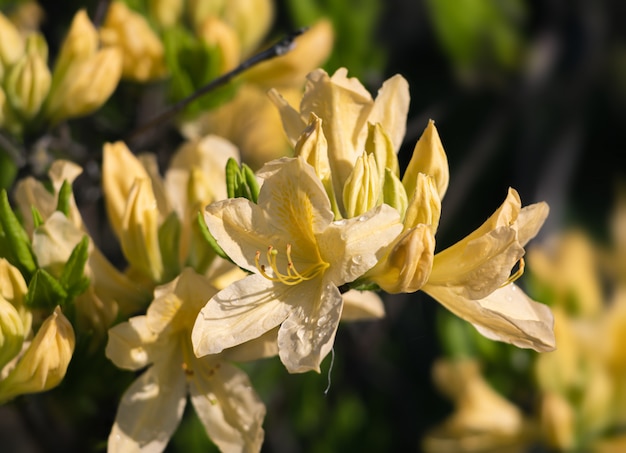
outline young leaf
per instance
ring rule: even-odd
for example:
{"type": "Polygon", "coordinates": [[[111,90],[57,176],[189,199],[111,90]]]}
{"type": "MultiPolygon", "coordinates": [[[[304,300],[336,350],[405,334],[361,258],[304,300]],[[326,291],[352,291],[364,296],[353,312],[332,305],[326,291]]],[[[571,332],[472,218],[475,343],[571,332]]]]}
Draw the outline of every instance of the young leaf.
{"type": "Polygon", "coordinates": [[[37,268],[36,258],[32,250],[28,236],[11,208],[8,199],[7,193],[3,188],[0,192],[0,223],[4,236],[4,240],[7,254],[6,258],[21,271],[27,280],[31,277],[37,268]]]}
{"type": "Polygon", "coordinates": [[[59,191],[58,197],[57,206],[56,210],[61,212],[67,217],[69,217],[70,205],[70,201],[72,193],[72,189],[71,184],[64,180],[61,187],[59,191]]]}
{"type": "Polygon", "coordinates": [[[80,242],[75,246],[67,262],[63,268],[59,281],[63,288],[74,295],[80,295],[76,291],[84,286],[84,280],[87,279],[84,275],[84,270],[88,257],[89,240],[87,236],[84,236],[80,242]]]}
{"type": "Polygon", "coordinates": [[[213,249],[217,255],[232,262],[232,261],[219,245],[214,238],[210,232],[203,218],[202,214],[199,211],[197,218],[201,233],[204,238],[213,249]]]}
{"type": "Polygon", "coordinates": [[[63,306],[67,300],[68,294],[59,281],[54,278],[53,276],[43,269],[37,269],[29,283],[27,297],[27,304],[33,308],[47,308],[51,309],[58,305],[63,306]]]}
{"type": "Polygon", "coordinates": [[[227,198],[233,198],[237,197],[236,192],[239,184],[240,170],[237,162],[233,158],[229,158],[226,165],[225,171],[227,191],[227,198]]]}
{"type": "Polygon", "coordinates": [[[257,203],[259,193],[260,189],[255,175],[251,168],[244,163],[241,167],[241,172],[246,185],[249,188],[250,196],[249,200],[253,202],[253,203],[257,203]]]}

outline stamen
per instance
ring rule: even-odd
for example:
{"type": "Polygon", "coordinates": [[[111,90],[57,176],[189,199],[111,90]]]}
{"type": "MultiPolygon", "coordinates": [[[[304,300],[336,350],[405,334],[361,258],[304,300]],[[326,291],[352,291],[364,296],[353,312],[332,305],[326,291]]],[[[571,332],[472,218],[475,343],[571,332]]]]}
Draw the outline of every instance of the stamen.
{"type": "Polygon", "coordinates": [[[525,262],[523,258],[520,258],[519,262],[519,266],[516,272],[509,276],[509,278],[500,286],[503,287],[514,282],[522,276],[524,272],[525,266],[525,262]]]}
{"type": "Polygon", "coordinates": [[[287,243],[286,248],[287,267],[286,272],[281,272],[278,268],[277,257],[279,252],[270,245],[267,250],[266,256],[267,262],[272,270],[272,277],[266,271],[266,266],[260,263],[260,250],[255,253],[255,264],[261,275],[272,281],[279,282],[289,285],[294,285],[313,278],[329,266],[329,264],[321,260],[301,273],[296,269],[291,255],[292,251],[292,245],[287,243]]]}

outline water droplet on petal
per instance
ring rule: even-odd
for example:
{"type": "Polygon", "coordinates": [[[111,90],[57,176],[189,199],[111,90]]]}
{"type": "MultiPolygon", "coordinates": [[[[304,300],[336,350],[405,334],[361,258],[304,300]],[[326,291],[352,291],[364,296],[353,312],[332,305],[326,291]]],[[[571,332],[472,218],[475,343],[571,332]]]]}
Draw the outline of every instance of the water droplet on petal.
{"type": "Polygon", "coordinates": [[[334,223],[339,226],[345,225],[346,224],[346,220],[345,219],[341,219],[334,222],[334,223]]]}

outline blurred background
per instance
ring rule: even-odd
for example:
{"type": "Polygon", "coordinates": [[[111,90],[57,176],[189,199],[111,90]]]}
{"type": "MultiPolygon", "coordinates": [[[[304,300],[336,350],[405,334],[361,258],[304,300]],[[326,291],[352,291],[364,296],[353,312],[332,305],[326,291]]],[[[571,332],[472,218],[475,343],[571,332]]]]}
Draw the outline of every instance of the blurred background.
{"type": "MultiPolygon", "coordinates": [[[[272,25],[264,41],[270,44],[292,30],[328,17],[333,26],[335,38],[331,55],[323,66],[329,73],[343,66],[375,95],[384,80],[399,73],[409,81],[411,98],[406,138],[399,157],[405,166],[428,119],[434,119],[449,159],[450,185],[443,204],[436,250],[442,250],[477,228],[502,202],[510,185],[518,190],[524,205],[546,200],[552,213],[531,247],[550,247],[558,236],[575,227],[582,231],[595,255],[620,254],[610,222],[626,180],[626,3],[616,0],[580,1],[550,0],[276,0],[272,25]]],[[[553,448],[585,450],[597,440],[621,433],[624,419],[595,428],[583,439],[559,441],[559,417],[545,417],[545,377],[536,377],[537,354],[478,338],[471,326],[458,320],[421,292],[385,298],[387,314],[384,320],[341,325],[332,355],[326,359],[321,374],[288,375],[277,358],[244,366],[267,406],[265,452],[496,451],[549,451],[553,448]],[[448,432],[441,425],[455,411],[455,399],[433,380],[433,367],[442,360],[470,359],[479,365],[487,385],[518,409],[524,428],[495,433],[493,440],[484,426],[466,428],[482,440],[454,443],[467,434],[462,423],[448,432]],[[552,420],[552,428],[541,427],[541,420],[552,420]]],[[[24,436],[23,451],[51,451],[49,445],[58,445],[58,451],[102,451],[117,406],[107,389],[90,390],[93,396],[77,402],[71,412],[55,406],[63,399],[40,395],[18,408],[0,408],[0,438],[24,436]],[[43,414],[37,411],[44,404],[49,409],[43,414]]],[[[86,166],[85,190],[75,195],[96,226],[102,207],[97,181],[100,143],[120,138],[121,132],[147,119],[131,111],[136,100],[165,106],[158,83],[144,87],[128,82],[120,85],[100,116],[75,120],[69,127],[79,146],[71,156],[86,166]]],[[[59,43],[76,10],[85,6],[93,18],[103,2],[70,0],[62,2],[39,2],[45,15],[41,27],[49,42],[59,43]]],[[[609,306],[620,280],[611,261],[576,255],[574,263],[596,275],[601,307],[609,306]]],[[[191,410],[167,451],[209,451],[213,448],[191,410]]],[[[530,258],[527,273],[518,283],[540,302],[557,304],[555,283],[534,274],[530,258]]],[[[146,139],[139,147],[156,151],[165,163],[181,136],[171,134],[146,139]]],[[[117,376],[103,357],[102,362],[90,364],[111,375],[111,387],[127,385],[133,376],[117,376]]],[[[70,373],[57,393],[66,396],[88,387],[88,383],[73,381],[70,373]]],[[[595,382],[586,375],[562,395],[582,394],[595,382]]],[[[99,237],[110,257],[120,256],[116,246],[106,247],[110,238],[105,230],[99,237]]],[[[570,418],[575,418],[580,397],[570,399],[570,418]]],[[[3,12],[11,8],[15,2],[0,1],[3,12]]],[[[578,315],[583,311],[574,307],[569,314],[578,315]]],[[[140,8],[140,0],[127,3],[140,8]]],[[[563,275],[557,266],[554,275],[563,275]]]]}

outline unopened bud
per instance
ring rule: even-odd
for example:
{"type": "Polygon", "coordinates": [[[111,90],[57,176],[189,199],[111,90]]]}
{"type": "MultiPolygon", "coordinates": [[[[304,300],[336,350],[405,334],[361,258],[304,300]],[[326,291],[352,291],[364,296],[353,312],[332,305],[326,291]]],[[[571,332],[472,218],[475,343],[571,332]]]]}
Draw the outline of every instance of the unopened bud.
{"type": "Polygon", "coordinates": [[[99,45],[97,32],[84,9],[80,9],[75,15],[69,30],[60,49],[54,68],[54,76],[55,81],[63,79],[66,72],[71,66],[81,63],[91,58],[97,51],[99,45]]]}
{"type": "Polygon", "coordinates": [[[235,30],[226,23],[215,16],[208,16],[198,31],[199,36],[210,49],[217,49],[221,58],[220,64],[218,72],[221,74],[233,69],[238,65],[241,59],[241,48],[239,40],[235,30]]]}
{"type": "Polygon", "coordinates": [[[22,356],[4,380],[0,382],[0,402],[6,401],[22,394],[35,393],[48,390],[58,385],[64,377],[75,347],[75,335],[71,324],[63,314],[58,306],[51,315],[45,320],[32,341],[22,356]]]}
{"type": "Polygon", "coordinates": [[[4,298],[0,297],[0,370],[20,352],[26,333],[22,320],[16,308],[4,298]]]}
{"type": "Polygon", "coordinates": [[[0,13],[0,68],[4,68],[4,71],[0,71],[0,75],[4,72],[11,66],[18,61],[20,57],[24,54],[25,45],[24,40],[15,26],[7,17],[0,13]]]}
{"type": "Polygon", "coordinates": [[[183,0],[150,0],[149,3],[150,13],[158,25],[163,28],[169,28],[176,24],[181,18],[183,7],[183,0]]]}
{"type": "Polygon", "coordinates": [[[141,178],[136,180],[130,192],[127,206],[122,221],[122,227],[120,237],[121,246],[125,256],[131,266],[135,268],[154,282],[160,282],[163,275],[163,263],[158,240],[158,221],[159,211],[150,180],[141,178]]]}
{"type": "Polygon", "coordinates": [[[166,74],[163,44],[143,16],[131,10],[123,3],[119,1],[113,1],[110,6],[104,23],[100,31],[100,38],[104,46],[118,46],[122,52],[123,61],[122,78],[143,82],[161,78],[166,74]]]}
{"type": "Polygon", "coordinates": [[[433,121],[431,119],[415,147],[412,156],[402,180],[408,194],[412,194],[414,191],[418,174],[423,173],[433,178],[440,198],[443,199],[449,183],[449,173],[447,157],[433,121]]]}
{"type": "Polygon", "coordinates": [[[364,153],[356,159],[356,161],[352,171],[346,180],[343,191],[343,200],[345,212],[348,218],[354,217],[364,213],[376,206],[382,204],[380,178],[378,174],[378,168],[376,164],[375,155],[364,153]]]}
{"type": "Polygon", "coordinates": [[[405,229],[411,228],[419,224],[424,224],[429,225],[432,233],[435,234],[439,222],[441,211],[441,201],[433,178],[422,173],[419,173],[416,178],[413,192],[409,201],[404,220],[405,229]]]}
{"type": "Polygon", "coordinates": [[[400,213],[400,217],[404,218],[408,205],[408,201],[406,192],[398,176],[388,168],[384,168],[384,177],[382,190],[383,192],[383,202],[396,209],[400,213]]]}
{"type": "Polygon", "coordinates": [[[100,107],[111,95],[117,86],[121,76],[122,68],[122,54],[118,48],[110,47],[100,51],[87,61],[74,65],[65,73],[62,81],[57,85],[53,85],[47,105],[47,115],[54,124],[64,119],[88,115],[100,107]]]}
{"type": "Polygon", "coordinates": [[[11,68],[5,81],[5,85],[6,93],[13,109],[23,120],[29,121],[38,114],[42,105],[48,94],[51,83],[51,75],[46,62],[38,52],[26,53],[12,68],[11,68]]]}
{"type": "Polygon", "coordinates": [[[269,30],[273,19],[274,12],[273,1],[269,0],[229,0],[225,2],[221,17],[225,22],[229,24],[235,29],[240,41],[242,55],[246,55],[250,53],[258,46],[269,30]]]}
{"type": "Polygon", "coordinates": [[[388,254],[381,259],[377,265],[365,275],[368,279],[378,284],[380,288],[389,293],[410,293],[419,290],[428,279],[432,268],[435,244],[434,237],[426,225],[419,225],[402,234],[390,248],[388,254]]]}

